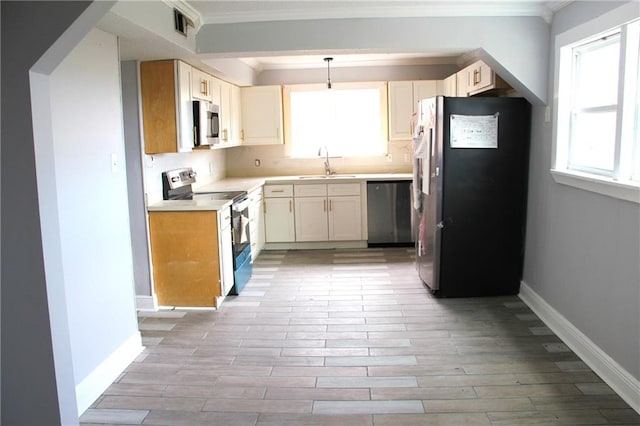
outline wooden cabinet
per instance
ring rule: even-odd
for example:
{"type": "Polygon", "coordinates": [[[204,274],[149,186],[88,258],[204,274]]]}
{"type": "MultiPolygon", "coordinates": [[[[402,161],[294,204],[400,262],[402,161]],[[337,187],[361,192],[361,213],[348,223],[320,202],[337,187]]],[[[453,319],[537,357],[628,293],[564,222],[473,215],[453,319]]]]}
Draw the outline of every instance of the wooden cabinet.
{"type": "Polygon", "coordinates": [[[281,86],[255,86],[241,88],[242,143],[246,145],[258,145],[283,144],[283,121],[282,98],[282,90],[281,86]]]}
{"type": "Polygon", "coordinates": [[[388,87],[388,104],[389,140],[411,140],[413,131],[412,126],[412,115],[418,111],[418,102],[423,99],[429,98],[437,95],[437,80],[425,80],[423,81],[390,81],[388,87]]]}
{"type": "Polygon", "coordinates": [[[263,188],[259,188],[247,194],[250,200],[249,215],[249,222],[252,260],[255,260],[262,250],[264,246],[265,242],[264,212],[263,203],[263,188]]]}
{"type": "Polygon", "coordinates": [[[295,205],[295,218],[296,242],[325,241],[356,241],[362,238],[362,226],[360,184],[356,183],[350,184],[318,184],[294,185],[295,205]]]}
{"type": "Polygon", "coordinates": [[[146,154],[185,152],[191,151],[193,147],[193,116],[191,100],[191,66],[183,62],[175,60],[141,62],[140,67],[140,82],[144,146],[144,150],[146,154]]]}
{"type": "Polygon", "coordinates": [[[230,240],[231,236],[229,211],[153,211],[149,212],[149,226],[155,291],[159,305],[168,306],[201,307],[217,307],[228,288],[233,284],[233,267],[230,240]]]}
{"type": "Polygon", "coordinates": [[[295,220],[293,198],[293,185],[264,185],[264,210],[265,240],[267,243],[288,242],[295,242],[295,220]]]}

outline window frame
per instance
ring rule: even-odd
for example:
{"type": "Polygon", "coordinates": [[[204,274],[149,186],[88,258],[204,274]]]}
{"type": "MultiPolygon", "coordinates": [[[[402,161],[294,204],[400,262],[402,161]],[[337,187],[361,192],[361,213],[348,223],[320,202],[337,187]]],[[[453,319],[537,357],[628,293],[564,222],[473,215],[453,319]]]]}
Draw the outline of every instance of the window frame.
{"type": "MultiPolygon", "coordinates": [[[[380,143],[384,145],[384,151],[381,155],[361,156],[350,156],[341,158],[384,158],[389,153],[388,128],[388,122],[387,118],[388,110],[388,101],[387,97],[388,89],[387,81],[371,81],[369,82],[354,82],[332,83],[332,89],[327,89],[325,84],[291,84],[283,86],[283,102],[284,124],[285,148],[285,155],[290,158],[297,158],[302,159],[311,157],[292,157],[293,147],[291,123],[291,107],[290,96],[292,92],[330,90],[376,89],[380,92],[380,143]]],[[[341,157],[341,156],[329,153],[331,158],[341,157]]]]}
{"type": "Polygon", "coordinates": [[[640,181],[632,179],[640,175],[640,171],[628,169],[634,166],[633,161],[634,149],[640,151],[638,136],[631,133],[638,128],[638,113],[636,104],[639,90],[636,76],[624,70],[638,66],[637,62],[640,52],[629,54],[630,49],[639,49],[637,33],[640,23],[636,22],[631,26],[626,26],[640,18],[640,9],[633,2],[622,6],[583,24],[557,35],[555,41],[555,61],[553,137],[551,175],[556,182],[624,200],[640,203],[640,181]],[[573,61],[574,48],[615,33],[617,28],[621,29],[620,41],[621,49],[616,112],[616,136],[614,152],[614,169],[612,173],[605,172],[595,169],[570,167],[570,147],[574,96],[573,61]],[[628,30],[636,31],[629,41],[628,30]],[[629,155],[630,161],[620,161],[625,158],[629,155]],[[635,122],[635,126],[626,124],[635,122]],[[634,62],[628,63],[631,58],[634,62]]]}

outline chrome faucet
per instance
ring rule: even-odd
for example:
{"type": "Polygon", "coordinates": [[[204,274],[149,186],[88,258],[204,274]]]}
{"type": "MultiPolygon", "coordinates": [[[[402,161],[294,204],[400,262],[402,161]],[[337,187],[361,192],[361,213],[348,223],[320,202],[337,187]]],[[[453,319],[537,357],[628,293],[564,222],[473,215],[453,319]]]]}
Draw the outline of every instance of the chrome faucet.
{"type": "Polygon", "coordinates": [[[320,147],[318,152],[318,156],[322,156],[322,152],[324,148],[325,155],[325,159],[324,164],[325,172],[326,176],[334,174],[336,172],[331,171],[330,163],[329,160],[328,149],[325,145],[324,147],[320,147]]]}

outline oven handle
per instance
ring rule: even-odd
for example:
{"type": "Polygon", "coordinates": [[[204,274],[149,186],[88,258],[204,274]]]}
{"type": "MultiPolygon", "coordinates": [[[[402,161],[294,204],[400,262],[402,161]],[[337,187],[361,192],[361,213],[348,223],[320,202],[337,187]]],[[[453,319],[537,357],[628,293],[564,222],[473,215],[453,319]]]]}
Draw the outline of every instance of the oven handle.
{"type": "Polygon", "coordinates": [[[250,204],[250,201],[248,197],[245,197],[233,202],[232,206],[232,210],[235,211],[242,211],[249,208],[250,204]]]}

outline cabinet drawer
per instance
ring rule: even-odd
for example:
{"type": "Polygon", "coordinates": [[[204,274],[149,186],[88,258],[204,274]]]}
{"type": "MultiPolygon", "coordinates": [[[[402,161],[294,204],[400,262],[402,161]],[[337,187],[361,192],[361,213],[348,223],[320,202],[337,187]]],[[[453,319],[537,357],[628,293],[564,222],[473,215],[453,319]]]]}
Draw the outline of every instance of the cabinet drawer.
{"type": "Polygon", "coordinates": [[[317,196],[327,196],[327,184],[306,184],[304,185],[294,185],[294,194],[296,197],[317,196]]]}
{"type": "Polygon", "coordinates": [[[264,186],[264,196],[270,198],[289,197],[293,197],[293,185],[289,184],[290,185],[268,185],[264,186]]]}
{"type": "Polygon", "coordinates": [[[361,185],[358,183],[345,183],[343,184],[328,184],[328,195],[331,196],[356,195],[361,195],[360,189],[361,185]]]}

